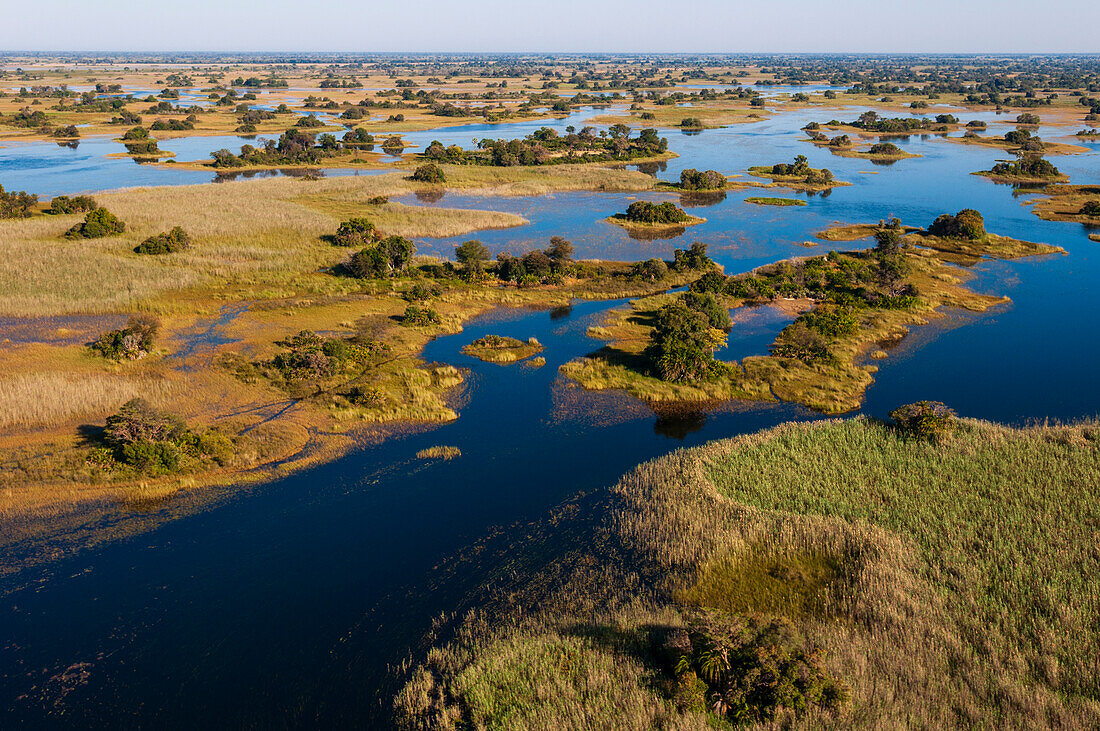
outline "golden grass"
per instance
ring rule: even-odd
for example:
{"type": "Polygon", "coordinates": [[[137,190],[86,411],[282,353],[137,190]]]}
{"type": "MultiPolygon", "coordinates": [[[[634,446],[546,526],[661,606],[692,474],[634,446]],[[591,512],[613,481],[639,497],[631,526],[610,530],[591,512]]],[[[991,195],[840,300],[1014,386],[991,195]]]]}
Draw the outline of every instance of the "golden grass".
{"type": "Polygon", "coordinates": [[[1100,218],[1080,214],[1083,205],[1089,201],[1100,200],[1100,185],[1047,185],[1042,192],[1043,196],[1025,202],[1025,205],[1031,205],[1034,214],[1045,220],[1083,223],[1100,225],[1100,218]]]}
{"type": "Polygon", "coordinates": [[[128,400],[140,396],[154,402],[162,402],[172,389],[171,384],[160,377],[132,377],[102,373],[72,373],[44,371],[36,373],[24,373],[0,379],[0,428],[45,425],[69,422],[78,417],[99,416],[112,412],[128,400]]]}
{"type": "Polygon", "coordinates": [[[427,460],[436,459],[447,461],[461,456],[461,451],[458,447],[447,445],[439,445],[419,450],[416,454],[417,459],[427,460]]]}
{"type": "Polygon", "coordinates": [[[555,513],[542,526],[525,526],[521,541],[497,549],[507,568],[487,580],[482,605],[462,620],[452,641],[432,647],[394,704],[403,729],[423,722],[436,727],[531,725],[530,718],[570,727],[703,729],[723,726],[719,718],[676,707],[674,674],[662,643],[698,606],[740,613],[788,616],[821,656],[826,671],[850,687],[850,700],[837,712],[782,713],[771,723],[749,723],[752,728],[888,728],[1029,727],[1090,728],[1100,723],[1100,687],[1097,683],[1098,609],[1090,586],[1098,569],[1089,526],[1100,517],[1089,488],[1100,479],[1100,424],[1014,429],[966,419],[941,443],[912,441],[875,421],[860,419],[787,425],[671,454],[630,471],[605,498],[585,507],[572,523],[555,513]],[[558,546],[550,562],[535,552],[558,546]],[[564,549],[554,540],[564,533],[572,537],[564,549]]]}

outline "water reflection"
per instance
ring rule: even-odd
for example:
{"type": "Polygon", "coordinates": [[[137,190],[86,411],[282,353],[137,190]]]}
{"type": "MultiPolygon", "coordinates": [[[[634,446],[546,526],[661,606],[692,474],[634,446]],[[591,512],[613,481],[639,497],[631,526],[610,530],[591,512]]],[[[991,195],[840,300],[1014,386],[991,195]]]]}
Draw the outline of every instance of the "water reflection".
{"type": "Polygon", "coordinates": [[[682,208],[693,208],[713,206],[726,200],[728,194],[724,191],[702,192],[694,192],[680,193],[680,204],[682,208]]]}
{"type": "Polygon", "coordinates": [[[423,189],[415,191],[415,196],[419,202],[431,204],[437,203],[443,199],[446,194],[446,190],[442,188],[437,189],[423,189]]]}

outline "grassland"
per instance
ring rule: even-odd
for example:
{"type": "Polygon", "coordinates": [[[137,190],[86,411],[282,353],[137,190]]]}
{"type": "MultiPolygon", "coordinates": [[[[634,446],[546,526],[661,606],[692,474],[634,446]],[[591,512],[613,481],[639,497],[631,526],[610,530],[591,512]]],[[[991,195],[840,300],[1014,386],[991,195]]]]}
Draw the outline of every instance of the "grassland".
{"type": "MultiPolygon", "coordinates": [[[[5,541],[38,540],[44,545],[71,530],[77,543],[95,539],[86,530],[106,515],[118,531],[145,529],[150,519],[131,520],[127,508],[137,496],[202,507],[197,487],[261,480],[339,454],[359,442],[384,438],[380,424],[452,421],[462,376],[456,368],[423,363],[418,353],[431,338],[460,331],[465,320],[496,306],[562,306],[576,296],[591,298],[634,296],[682,282],[674,278],[656,286],[629,278],[630,264],[600,265],[607,274],[560,285],[523,288],[449,279],[432,302],[440,323],[425,327],[403,327],[404,291],[424,279],[418,268],[410,276],[388,280],[361,280],[339,274],[338,265],[351,253],[324,240],[346,217],[369,217],[383,235],[446,236],[525,224],[523,217],[505,213],[369,202],[377,196],[394,196],[422,190],[399,173],[367,177],[306,180],[280,178],[209,185],[129,190],[96,194],[96,199],[128,224],[124,235],[77,242],[60,237],[80,215],[42,216],[0,222],[5,258],[0,267],[0,313],[40,333],[0,346],[0,393],[5,401],[0,413],[0,515],[5,541]],[[88,461],[89,448],[105,418],[134,396],[142,396],[200,429],[214,429],[234,442],[234,456],[214,471],[155,479],[118,474],[88,461]],[[270,360],[280,351],[276,344],[304,329],[346,337],[361,335],[386,343],[391,356],[358,376],[372,387],[370,405],[354,405],[326,389],[303,401],[257,374],[253,364],[270,360]],[[82,345],[102,334],[93,325],[74,333],[63,329],[78,322],[122,318],[135,311],[156,314],[162,323],[157,352],[139,361],[118,363],[94,356],[82,345]],[[160,256],[135,255],[134,245],[179,224],[188,231],[193,243],[186,251],[160,256]]],[[[534,193],[570,188],[649,189],[653,180],[642,173],[565,164],[541,171],[462,166],[450,172],[455,187],[490,194],[534,193]]],[[[413,264],[439,265],[422,257],[413,264]]]]}
{"type": "Polygon", "coordinates": [[[1017,429],[966,419],[941,442],[914,441],[871,419],[794,424],[678,452],[635,469],[572,523],[556,515],[542,530],[525,528],[523,550],[505,547],[511,577],[496,575],[478,610],[467,615],[453,640],[433,646],[395,702],[401,727],[616,728],[722,729],[727,722],[702,709],[680,706],[675,664],[665,647],[700,611],[720,610],[742,616],[784,617],[818,651],[825,669],[849,688],[849,699],[837,710],[780,711],[772,721],[747,721],[754,728],[1048,727],[1087,728],[1100,724],[1098,608],[1092,586],[1100,561],[1093,546],[1092,527],[1100,517],[1091,489],[1100,479],[1100,424],[1017,429]],[[523,556],[571,532],[576,536],[547,564],[523,556]],[[593,536],[584,519],[600,522],[593,536]]]}

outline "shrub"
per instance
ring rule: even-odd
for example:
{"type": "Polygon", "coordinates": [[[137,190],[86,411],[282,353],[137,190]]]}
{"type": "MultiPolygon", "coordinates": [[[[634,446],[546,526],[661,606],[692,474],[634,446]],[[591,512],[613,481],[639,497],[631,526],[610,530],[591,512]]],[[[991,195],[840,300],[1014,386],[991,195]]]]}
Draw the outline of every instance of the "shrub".
{"type": "Polygon", "coordinates": [[[121,234],[125,229],[125,224],[103,207],[100,207],[87,213],[83,222],[74,226],[66,232],[65,237],[70,239],[87,238],[99,238],[121,234]]]}
{"type": "Polygon", "coordinates": [[[123,141],[143,140],[149,138],[149,131],[143,127],[135,126],[122,135],[123,141]]]}
{"type": "Polygon", "coordinates": [[[796,321],[782,331],[769,350],[773,356],[796,359],[806,363],[825,362],[831,360],[831,355],[824,337],[817,331],[809,328],[804,321],[796,321]]]}
{"type": "Polygon", "coordinates": [[[382,195],[372,197],[366,202],[370,205],[382,205],[387,204],[389,200],[388,196],[382,195]]]}
{"type": "Polygon", "coordinates": [[[440,323],[440,318],[437,312],[433,308],[410,303],[406,309],[402,320],[402,324],[408,326],[426,326],[440,323]]]}
{"type": "Polygon", "coordinates": [[[181,437],[187,431],[183,421],[177,416],[157,410],[142,398],[135,398],[124,404],[116,414],[107,418],[105,428],[105,438],[110,445],[120,449],[132,444],[144,442],[151,443],[173,441],[181,437]]]}
{"type": "Polygon", "coordinates": [[[392,276],[405,270],[410,262],[415,251],[412,241],[401,236],[390,236],[355,253],[346,265],[347,270],[355,277],[364,278],[378,278],[392,276]]]}
{"type": "Polygon", "coordinates": [[[657,313],[648,353],[661,380],[676,382],[695,381],[711,377],[718,368],[713,352],[725,342],[725,334],[711,326],[707,316],[691,309],[682,301],[678,300],[660,308],[657,313]]]}
{"type": "Polygon", "coordinates": [[[940,439],[954,428],[956,420],[955,412],[941,402],[924,400],[900,407],[890,412],[890,418],[897,429],[905,435],[918,438],[933,439],[940,439]]]}
{"type": "Polygon", "coordinates": [[[353,218],[341,223],[331,240],[333,245],[349,247],[356,246],[363,246],[372,242],[379,237],[373,223],[363,218],[353,218]]]}
{"type": "Polygon", "coordinates": [[[728,330],[732,324],[728,309],[721,304],[713,292],[701,292],[689,291],[682,296],[683,302],[688,308],[705,316],[713,329],[728,330]]]}
{"type": "Polygon", "coordinates": [[[693,242],[690,248],[685,250],[675,249],[674,254],[673,269],[680,272],[710,269],[714,268],[714,263],[707,255],[707,244],[700,242],[693,242]]]}
{"type": "Polygon", "coordinates": [[[84,195],[72,197],[61,195],[52,198],[48,212],[52,214],[67,214],[85,212],[94,210],[98,207],[95,201],[92,197],[84,195]]]}
{"type": "Polygon", "coordinates": [[[668,201],[658,204],[645,201],[635,201],[629,205],[626,211],[622,216],[625,220],[637,223],[660,224],[667,224],[682,223],[688,221],[689,217],[684,211],[668,201]]]}
{"type": "Polygon", "coordinates": [[[177,225],[168,232],[149,237],[134,249],[135,253],[142,254],[156,255],[174,253],[188,249],[191,245],[191,239],[185,230],[177,225]]]}
{"type": "Polygon", "coordinates": [[[470,240],[455,248],[455,252],[457,261],[462,264],[465,270],[471,272],[480,272],[490,257],[489,250],[478,240],[470,240]]]}
{"type": "Polygon", "coordinates": [[[654,258],[645,261],[636,263],[632,266],[631,275],[645,281],[656,282],[665,278],[668,273],[668,268],[664,261],[654,258]]]}
{"type": "Polygon", "coordinates": [[[445,182],[445,177],[443,169],[433,163],[427,163],[417,167],[414,171],[411,177],[413,181],[436,184],[440,184],[445,182]]]}
{"type": "Polygon", "coordinates": [[[688,169],[681,172],[679,188],[687,190],[725,190],[727,183],[726,177],[717,171],[709,170],[703,172],[693,169],[688,169]]]}
{"type": "Polygon", "coordinates": [[[1080,214],[1095,217],[1100,216],[1100,200],[1090,200],[1085,203],[1080,210],[1080,214]]]}
{"type": "Polygon", "coordinates": [[[847,702],[850,693],[845,685],[829,677],[822,666],[822,653],[807,648],[791,622],[784,618],[743,617],[708,610],[692,618],[689,625],[689,649],[682,652],[674,666],[687,702],[695,703],[698,696],[694,679],[702,679],[707,686],[712,711],[738,725],[774,722],[783,710],[801,718],[811,708],[834,712],[847,702]]]}
{"type": "Polygon", "coordinates": [[[90,345],[91,349],[99,352],[103,357],[114,360],[134,360],[144,357],[152,351],[159,326],[157,319],[148,315],[136,315],[130,318],[127,327],[105,333],[90,345]]]}
{"type": "Polygon", "coordinates": [[[681,128],[696,129],[701,129],[706,127],[701,119],[692,117],[682,119],[679,125],[681,128]]]}
{"type": "Polygon", "coordinates": [[[971,209],[964,209],[954,216],[947,214],[940,215],[928,228],[929,234],[945,238],[979,240],[985,236],[984,219],[978,211],[971,209]]]}
{"type": "Polygon", "coordinates": [[[850,307],[828,304],[822,304],[810,312],[800,316],[797,321],[801,321],[808,327],[813,329],[826,336],[835,338],[854,334],[858,332],[860,321],[857,311],[850,307]]]}
{"type": "Polygon", "coordinates": [[[38,203],[38,196],[24,191],[16,191],[6,192],[0,184],[0,219],[22,218],[29,217],[33,207],[38,203]]]}
{"type": "Polygon", "coordinates": [[[892,143],[886,142],[872,145],[869,151],[871,154],[880,155],[899,155],[902,151],[898,146],[892,143]]]}

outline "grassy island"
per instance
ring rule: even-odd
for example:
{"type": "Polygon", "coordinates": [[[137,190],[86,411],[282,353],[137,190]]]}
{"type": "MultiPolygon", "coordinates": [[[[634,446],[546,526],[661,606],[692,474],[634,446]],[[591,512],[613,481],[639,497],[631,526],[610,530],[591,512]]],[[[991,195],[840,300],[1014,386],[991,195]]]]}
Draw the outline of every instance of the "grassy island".
{"type": "Polygon", "coordinates": [[[669,201],[658,204],[651,203],[646,201],[637,201],[630,204],[624,213],[613,215],[604,220],[610,223],[627,228],[656,229],[677,229],[706,222],[705,218],[690,215],[669,201]]]}
{"type": "Polygon", "coordinates": [[[525,341],[514,338],[494,335],[486,335],[463,347],[463,353],[487,362],[504,364],[517,362],[535,355],[543,351],[544,347],[534,338],[525,341]]]}
{"type": "Polygon", "coordinates": [[[1071,222],[1100,225],[1100,185],[1048,185],[1042,189],[1042,196],[1028,203],[1035,214],[1045,220],[1071,222]]]}
{"type": "Polygon", "coordinates": [[[779,207],[804,206],[808,205],[806,202],[798,199],[775,197],[761,197],[757,196],[745,198],[745,202],[757,205],[775,206],[779,207]]]}
{"type": "Polygon", "coordinates": [[[775,187],[782,187],[800,191],[815,192],[825,191],[840,186],[850,185],[850,183],[837,181],[829,169],[814,169],[809,166],[807,157],[798,154],[792,163],[780,163],[770,166],[757,166],[749,168],[749,173],[754,176],[770,179],[775,187]]]}
{"type": "Polygon", "coordinates": [[[397,721],[402,729],[429,726],[439,719],[478,727],[618,728],[837,727],[854,728],[1054,725],[1071,728],[1100,725],[1099,686],[1091,669],[1098,651],[1091,586],[1100,567],[1090,538],[1100,510],[1089,488],[1100,481],[1100,426],[1094,422],[1016,429],[946,414],[937,437],[916,436],[907,422],[885,423],[865,418],[793,424],[677,452],[634,469],[589,509],[600,525],[596,536],[577,541],[549,564],[536,562],[533,547],[549,546],[571,529],[560,517],[524,534],[530,558],[508,546],[508,578],[501,572],[451,640],[432,649],[395,701],[397,721]],[[759,684],[736,684],[746,674],[759,684]]]}
{"type": "Polygon", "coordinates": [[[978,213],[964,210],[956,216],[942,215],[924,232],[907,234],[898,220],[875,227],[876,247],[869,251],[840,253],[783,262],[730,278],[714,270],[696,280],[686,295],[660,295],[633,301],[628,309],[615,310],[590,335],[610,343],[590,356],[562,365],[562,372],[589,389],[619,389],[646,401],[698,401],[735,398],[793,401],[826,413],[841,413],[857,408],[877,369],[862,360],[876,345],[901,340],[912,326],[924,325],[944,306],[980,312],[1007,300],[970,292],[961,285],[966,275],[950,264],[972,262],[976,257],[1014,258],[1063,250],[985,233],[978,213]],[[714,361],[713,352],[726,340],[729,308],[784,302],[799,316],[774,341],[769,355],[746,356],[739,364],[714,361]]]}

